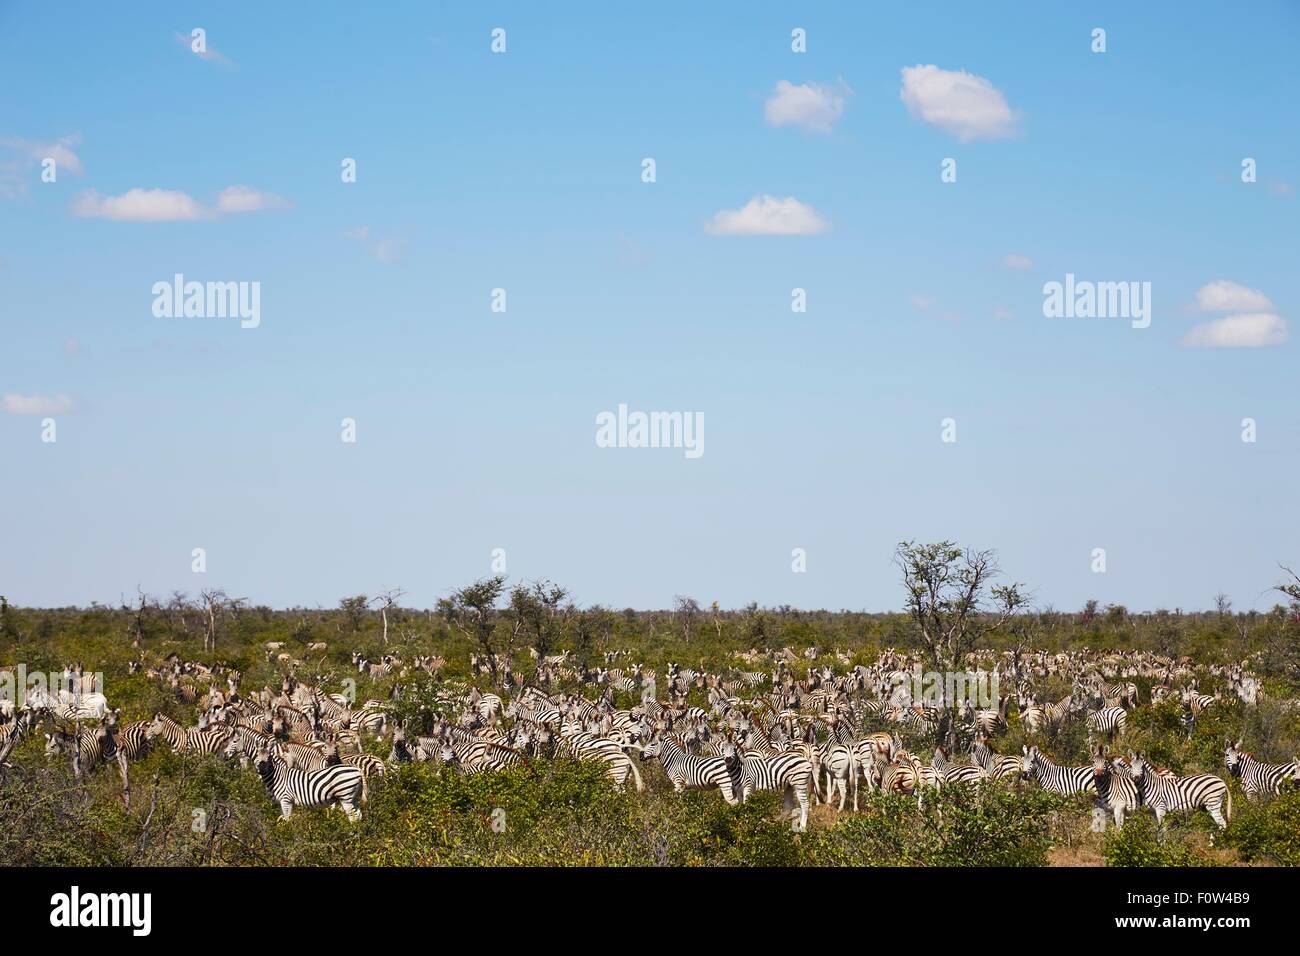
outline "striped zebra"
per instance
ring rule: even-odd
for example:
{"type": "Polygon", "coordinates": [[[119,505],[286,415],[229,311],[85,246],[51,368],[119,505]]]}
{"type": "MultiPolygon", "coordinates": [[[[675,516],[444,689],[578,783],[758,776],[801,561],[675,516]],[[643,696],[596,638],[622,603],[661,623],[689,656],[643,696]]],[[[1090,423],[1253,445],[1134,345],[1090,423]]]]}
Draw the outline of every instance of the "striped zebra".
{"type": "Polygon", "coordinates": [[[976,738],[971,747],[971,756],[973,761],[984,769],[993,780],[1010,779],[1015,780],[1020,778],[1024,771],[1022,758],[1015,756],[1006,756],[997,754],[988,743],[987,738],[982,736],[976,738]]]}
{"type": "Polygon", "coordinates": [[[1278,795],[1285,781],[1300,781],[1300,760],[1295,759],[1289,764],[1281,765],[1264,763],[1256,759],[1253,755],[1242,750],[1242,740],[1232,742],[1230,738],[1225,740],[1224,759],[1226,768],[1235,776],[1239,777],[1248,800],[1252,800],[1259,794],[1278,795]]]}
{"type": "Polygon", "coordinates": [[[1225,828],[1231,815],[1231,794],[1227,785],[1220,777],[1210,774],[1198,774],[1182,777],[1160,775],[1140,752],[1130,755],[1130,765],[1137,782],[1142,803],[1155,811],[1158,827],[1168,811],[1205,809],[1221,828],[1225,828]]]}
{"type": "Polygon", "coordinates": [[[1093,766],[1066,767],[1055,764],[1035,746],[1023,747],[1023,773],[1026,778],[1035,780],[1047,791],[1067,796],[1079,793],[1095,791],[1093,766]]]}
{"type": "Polygon", "coordinates": [[[617,741],[585,732],[571,724],[565,724],[557,740],[558,745],[578,760],[596,761],[605,764],[607,774],[616,788],[622,789],[630,775],[638,792],[645,792],[645,784],[635,763],[617,741]]]}
{"type": "Polygon", "coordinates": [[[1090,736],[1103,736],[1109,739],[1123,733],[1126,727],[1127,717],[1126,711],[1121,707],[1116,706],[1103,708],[1088,714],[1086,720],[1087,731],[1090,736]]]}
{"type": "Polygon", "coordinates": [[[772,756],[748,751],[741,760],[741,800],[745,802],[754,791],[778,790],[782,792],[786,811],[793,811],[793,800],[798,802],[799,821],[795,829],[798,833],[806,830],[809,810],[809,794],[812,788],[814,769],[813,762],[797,751],[789,751],[772,756]]]}
{"type": "Polygon", "coordinates": [[[916,795],[918,808],[922,807],[924,780],[924,769],[918,759],[908,751],[900,750],[896,752],[894,760],[884,767],[881,773],[880,788],[882,792],[894,792],[906,795],[916,795]]]}
{"type": "Polygon", "coordinates": [[[146,731],[146,739],[151,742],[159,737],[165,738],[174,751],[194,751],[206,754],[216,754],[225,749],[229,735],[229,730],[207,730],[196,728],[185,728],[172,719],[158,712],[146,731]]]}
{"type": "Polygon", "coordinates": [[[944,784],[957,783],[976,783],[989,779],[989,772],[979,765],[962,765],[951,763],[948,752],[942,747],[935,747],[932,763],[933,770],[941,776],[944,784]]]}
{"type": "Polygon", "coordinates": [[[344,765],[332,765],[319,770],[307,771],[287,766],[267,748],[259,749],[253,764],[274,800],[279,803],[282,820],[289,820],[294,806],[309,808],[337,805],[341,807],[351,822],[362,818],[357,802],[364,788],[363,774],[358,768],[344,765]]]}
{"type": "Polygon", "coordinates": [[[1126,816],[1137,811],[1140,805],[1140,800],[1137,783],[1132,774],[1124,764],[1107,758],[1103,747],[1099,746],[1093,754],[1093,764],[1094,782],[1097,794],[1096,808],[1111,811],[1116,828],[1122,827],[1126,816]]]}
{"type": "Polygon", "coordinates": [[[445,765],[459,768],[471,774],[498,770],[527,763],[527,759],[522,753],[507,746],[486,740],[475,740],[462,743],[443,742],[437,758],[445,765]]]}
{"type": "Polygon", "coordinates": [[[658,757],[676,792],[680,793],[687,789],[711,789],[717,786],[728,804],[736,805],[739,801],[735,793],[735,784],[731,769],[736,757],[734,745],[727,744],[727,755],[716,757],[699,757],[688,754],[681,744],[671,736],[662,735],[652,740],[641,750],[641,759],[648,760],[658,757]]]}

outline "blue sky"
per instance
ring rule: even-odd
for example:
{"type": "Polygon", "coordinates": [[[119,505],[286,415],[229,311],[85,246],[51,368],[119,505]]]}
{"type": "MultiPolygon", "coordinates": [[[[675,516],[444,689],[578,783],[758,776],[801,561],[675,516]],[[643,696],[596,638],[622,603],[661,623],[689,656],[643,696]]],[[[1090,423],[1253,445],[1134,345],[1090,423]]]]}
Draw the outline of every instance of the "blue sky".
{"type": "MultiPolygon", "coordinates": [[[[0,591],[20,605],[62,605],[213,586],[270,605],[334,604],[341,595],[400,585],[417,606],[491,571],[491,550],[504,548],[510,578],[551,577],[585,603],[665,608],[677,593],[719,603],[891,609],[903,599],[890,553],[899,539],[950,539],[999,552],[1005,572],[1060,609],[1094,598],[1138,608],[1209,606],[1222,590],[1241,608],[1271,606],[1278,561],[1300,564],[1300,379],[1297,375],[1300,9],[1292,4],[951,5],[922,8],[683,5],[388,4],[373,6],[141,3],[124,10],[0,2],[0,591]],[[1065,278],[1151,282],[1152,324],[1043,317],[1043,284],[1065,278]],[[178,273],[191,280],[260,282],[261,324],[154,316],[152,286],[178,273]],[[595,416],[618,407],[702,413],[706,452],[596,447],[595,416]],[[799,235],[718,235],[714,217],[769,195],[820,225],[799,235]],[[223,190],[240,191],[256,211],[221,211],[223,190]],[[57,182],[41,182],[41,158],[59,157],[57,182]],[[206,30],[207,55],[190,51],[192,28],[206,30]],[[207,550],[207,574],[190,571],[194,547],[207,550]],[[507,289],[507,312],[489,310],[492,289],[507,289]],[[357,442],[340,441],[342,418],[357,420],[357,442]],[[807,53],[791,52],[791,29],[806,30],[807,53]],[[340,181],[343,158],[356,158],[357,182],[340,181]],[[791,549],[806,549],[807,572],[791,571],[791,549]],[[956,419],[957,442],[941,442],[942,419],[956,419]],[[1257,182],[1240,181],[1244,157],[1257,161],[1257,182]],[[791,312],[793,288],[806,289],[807,312],[791,312]],[[1091,51],[1093,28],[1106,29],[1106,53],[1091,51]],[[940,181],[945,158],[957,160],[957,182],[940,181]],[[56,419],[57,442],[41,441],[44,418],[56,419]],[[1257,421],[1257,441],[1240,440],[1245,417],[1257,421]],[[489,49],[496,27],[506,30],[506,53],[489,49]],[[1106,549],[1106,573],[1093,572],[1093,548],[1106,549]],[[656,181],[642,182],[643,158],[655,159],[656,181]],[[182,212],[155,222],[163,198],[182,212]]],[[[756,232],[781,226],[749,211],[756,232]]]]}

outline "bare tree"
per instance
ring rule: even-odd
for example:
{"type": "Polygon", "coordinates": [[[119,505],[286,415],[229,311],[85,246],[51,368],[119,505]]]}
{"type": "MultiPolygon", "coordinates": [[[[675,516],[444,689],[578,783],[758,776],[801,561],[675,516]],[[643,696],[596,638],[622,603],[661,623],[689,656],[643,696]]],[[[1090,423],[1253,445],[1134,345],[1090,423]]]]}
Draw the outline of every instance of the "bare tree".
{"type": "Polygon", "coordinates": [[[226,612],[234,602],[229,597],[223,589],[204,589],[200,594],[204,616],[204,651],[209,652],[215,650],[219,627],[224,618],[226,612]]]}
{"type": "Polygon", "coordinates": [[[382,624],[382,642],[385,647],[388,643],[387,639],[389,622],[388,617],[388,612],[395,607],[396,603],[405,592],[400,588],[391,588],[380,593],[371,599],[369,603],[378,603],[382,624]]]}
{"type": "Polygon", "coordinates": [[[686,642],[690,641],[694,626],[701,613],[701,608],[695,599],[687,596],[677,595],[674,599],[674,614],[683,633],[683,637],[686,642]]]}

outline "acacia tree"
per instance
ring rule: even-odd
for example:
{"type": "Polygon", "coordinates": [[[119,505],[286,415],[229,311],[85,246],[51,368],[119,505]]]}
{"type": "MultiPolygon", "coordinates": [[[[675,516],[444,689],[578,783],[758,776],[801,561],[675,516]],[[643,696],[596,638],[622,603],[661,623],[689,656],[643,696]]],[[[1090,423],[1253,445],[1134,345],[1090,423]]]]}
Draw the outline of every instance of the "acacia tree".
{"type": "Polygon", "coordinates": [[[497,684],[497,649],[495,635],[499,614],[496,605],[503,592],[506,579],[505,575],[496,575],[463,588],[438,601],[438,611],[447,622],[475,642],[488,663],[493,683],[497,684]]]}
{"type": "Polygon", "coordinates": [[[569,595],[566,589],[544,579],[540,579],[529,585],[523,584],[516,585],[510,595],[510,609],[515,618],[516,630],[526,635],[535,653],[538,667],[542,666],[546,657],[550,655],[568,630],[576,610],[572,604],[565,602],[569,595]]]}
{"type": "MultiPolygon", "coordinates": [[[[925,545],[905,540],[897,546],[894,561],[901,571],[907,595],[906,610],[914,626],[914,636],[924,648],[933,671],[946,677],[965,671],[966,658],[986,636],[1004,626],[1028,602],[1017,584],[992,585],[992,580],[1000,573],[994,552],[962,549],[949,540],[925,545]]],[[[939,733],[949,748],[956,746],[956,701],[944,698],[939,733]]]]}

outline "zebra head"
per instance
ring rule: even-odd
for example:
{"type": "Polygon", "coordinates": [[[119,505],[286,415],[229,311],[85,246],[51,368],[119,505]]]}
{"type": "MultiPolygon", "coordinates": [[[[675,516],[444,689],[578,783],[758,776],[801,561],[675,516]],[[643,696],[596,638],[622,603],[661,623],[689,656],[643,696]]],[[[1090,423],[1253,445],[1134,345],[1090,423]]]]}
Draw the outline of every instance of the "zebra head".
{"type": "Polygon", "coordinates": [[[156,713],[153,719],[146,729],[146,740],[153,741],[163,734],[164,726],[162,713],[156,713]]]}
{"type": "Polygon", "coordinates": [[[662,742],[658,739],[651,739],[640,749],[640,757],[643,761],[655,759],[661,754],[662,742]]]}
{"type": "Polygon", "coordinates": [[[438,759],[441,764],[448,766],[456,766],[458,763],[458,756],[455,751],[449,743],[444,743],[441,747],[438,754],[438,759]]]}
{"type": "Polygon", "coordinates": [[[1147,774],[1151,770],[1151,766],[1144,756],[1141,752],[1129,754],[1129,767],[1135,779],[1140,782],[1145,779],[1147,774]]]}
{"type": "Polygon", "coordinates": [[[1109,770],[1108,761],[1105,755],[1104,748],[1099,745],[1093,753],[1093,769],[1095,778],[1100,778],[1106,775],[1109,770]]]}
{"type": "Polygon", "coordinates": [[[254,757],[254,766],[260,776],[265,780],[272,778],[275,772],[274,756],[269,747],[264,744],[259,746],[254,757]]]}
{"type": "Polygon", "coordinates": [[[1022,779],[1033,779],[1036,765],[1041,756],[1036,745],[1031,745],[1026,747],[1022,746],[1021,775],[1022,779]]]}
{"type": "Polygon", "coordinates": [[[239,758],[243,756],[242,743],[240,734],[237,732],[231,734],[223,751],[223,756],[229,760],[239,758]]]}
{"type": "Polygon", "coordinates": [[[1230,738],[1225,738],[1225,744],[1224,759],[1226,768],[1235,775],[1239,775],[1241,771],[1241,760],[1244,752],[1241,750],[1242,740],[1240,739],[1234,743],[1230,738]]]}
{"type": "Polygon", "coordinates": [[[48,758],[63,754],[69,743],[69,737],[63,730],[56,730],[53,734],[47,733],[44,735],[46,740],[45,755],[48,758]]]}

